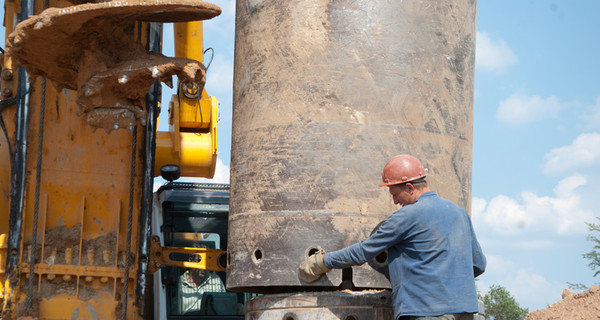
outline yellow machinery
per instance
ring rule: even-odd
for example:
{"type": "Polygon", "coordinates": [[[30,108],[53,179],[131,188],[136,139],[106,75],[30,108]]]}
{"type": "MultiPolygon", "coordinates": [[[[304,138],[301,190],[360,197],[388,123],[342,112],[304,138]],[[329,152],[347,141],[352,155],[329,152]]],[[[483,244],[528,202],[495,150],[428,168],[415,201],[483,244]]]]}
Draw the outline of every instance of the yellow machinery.
{"type": "MultiPolygon", "coordinates": [[[[176,164],[180,166],[183,174],[189,176],[208,177],[212,178],[214,174],[217,154],[216,150],[217,142],[216,125],[218,117],[218,103],[215,97],[210,97],[203,88],[194,83],[188,86],[182,82],[178,88],[178,95],[173,96],[170,104],[169,123],[170,127],[168,132],[157,132],[155,176],[159,174],[160,166],[168,164],[176,164]]],[[[175,57],[185,57],[204,62],[203,56],[202,22],[174,23],[175,45],[175,57]]]]}
{"type": "MultiPolygon", "coordinates": [[[[203,262],[195,267],[224,270],[216,260],[220,252],[205,249],[165,248],[159,244],[188,246],[199,233],[207,234],[227,252],[227,286],[240,292],[265,294],[247,305],[246,314],[251,319],[389,319],[392,315],[389,293],[351,292],[337,290],[389,289],[385,255],[364,265],[331,272],[311,285],[297,278],[297,265],[316,249],[336,250],[366,238],[392,208],[387,190],[374,191],[383,162],[395,154],[410,153],[422,159],[433,174],[429,182],[442,195],[467,208],[470,202],[473,79],[476,1],[443,0],[433,1],[236,1],[236,35],[233,104],[231,214],[224,201],[217,205],[181,200],[175,183],[153,199],[153,179],[162,167],[180,167],[182,175],[212,177],[215,165],[217,101],[206,93],[200,22],[221,14],[218,6],[195,0],[119,0],[85,3],[80,0],[6,0],[4,24],[7,36],[0,74],[0,296],[2,304],[0,319],[150,319],[154,302],[149,289],[165,283],[170,286],[180,274],[164,271],[165,282],[152,272],[169,263],[187,268],[191,263],[171,261],[176,254],[201,254],[203,262]],[[161,81],[169,85],[174,74],[178,77],[177,92],[169,106],[169,132],[156,132],[161,81]],[[163,22],[175,22],[176,58],[159,55],[163,22]],[[199,220],[212,219],[222,232],[207,231],[181,226],[182,211],[199,220]],[[151,230],[157,233],[153,206],[166,209],[163,240],[153,236],[151,230]]],[[[221,296],[242,310],[244,298],[221,296]]]]}
{"type": "MultiPolygon", "coordinates": [[[[150,317],[150,274],[159,266],[175,263],[164,254],[182,249],[162,249],[150,232],[153,180],[162,165],[177,164],[185,176],[213,177],[216,159],[216,141],[217,101],[204,90],[206,70],[203,64],[201,20],[220,15],[220,8],[208,3],[187,0],[119,1],[89,3],[62,1],[15,0],[5,2],[6,51],[2,55],[0,117],[0,305],[2,319],[25,317],[41,319],[136,319],[150,317]],[[169,132],[157,132],[157,118],[159,111],[160,81],[170,84],[173,75],[179,76],[178,91],[169,105],[169,132]],[[176,22],[176,58],[168,58],[160,54],[163,22],[176,22]]],[[[209,261],[220,253],[201,249],[191,249],[183,252],[202,254],[203,262],[195,267],[223,270],[222,266],[209,261]]]]}

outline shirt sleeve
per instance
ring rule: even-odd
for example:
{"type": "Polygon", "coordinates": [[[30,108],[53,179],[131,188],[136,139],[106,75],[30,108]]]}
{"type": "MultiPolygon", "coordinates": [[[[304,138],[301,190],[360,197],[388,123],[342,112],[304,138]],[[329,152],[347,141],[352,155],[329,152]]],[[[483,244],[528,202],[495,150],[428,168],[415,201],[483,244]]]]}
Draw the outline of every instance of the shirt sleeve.
{"type": "Polygon", "coordinates": [[[335,268],[339,269],[362,264],[372,259],[385,250],[402,240],[404,235],[402,223],[404,219],[399,219],[402,215],[397,211],[381,224],[377,230],[367,239],[340,250],[325,253],[324,258],[325,266],[331,269],[335,268]]]}
{"type": "Polygon", "coordinates": [[[478,277],[480,275],[484,273],[486,266],[487,262],[479,243],[476,238],[474,230],[471,225],[472,235],[473,267],[474,273],[474,277],[478,277]]]}
{"type": "Polygon", "coordinates": [[[226,291],[223,283],[218,274],[217,274],[213,272],[209,272],[208,274],[209,278],[205,286],[204,292],[224,292],[226,291]]]}

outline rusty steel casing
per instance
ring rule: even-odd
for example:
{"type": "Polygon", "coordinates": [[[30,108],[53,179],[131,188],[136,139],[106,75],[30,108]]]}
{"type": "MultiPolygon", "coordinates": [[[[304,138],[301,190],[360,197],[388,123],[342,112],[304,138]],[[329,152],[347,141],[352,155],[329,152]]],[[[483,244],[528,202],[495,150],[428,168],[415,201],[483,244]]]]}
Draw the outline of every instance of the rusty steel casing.
{"type": "Polygon", "coordinates": [[[349,292],[345,291],[337,292],[306,292],[290,294],[272,294],[257,296],[248,301],[246,305],[246,319],[261,320],[278,320],[282,319],[307,320],[317,319],[322,320],[386,320],[393,319],[392,297],[388,290],[377,291],[349,292]]]}
{"type": "Polygon", "coordinates": [[[466,209],[470,209],[476,1],[453,0],[405,1],[294,0],[288,1],[264,0],[241,1],[237,2],[231,176],[231,207],[228,244],[229,260],[227,283],[229,289],[257,292],[287,292],[291,289],[356,288],[388,288],[386,255],[351,270],[333,270],[313,284],[302,283],[297,276],[298,264],[317,249],[333,251],[366,239],[381,221],[397,209],[386,188],[379,188],[383,166],[394,155],[407,153],[418,157],[427,169],[430,188],[466,209]]]}

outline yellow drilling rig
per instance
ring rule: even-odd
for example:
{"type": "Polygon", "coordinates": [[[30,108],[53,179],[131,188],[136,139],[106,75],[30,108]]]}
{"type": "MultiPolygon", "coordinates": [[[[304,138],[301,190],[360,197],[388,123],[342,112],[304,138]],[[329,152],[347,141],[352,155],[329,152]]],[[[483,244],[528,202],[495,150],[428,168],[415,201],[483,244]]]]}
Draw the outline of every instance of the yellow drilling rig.
{"type": "Polygon", "coordinates": [[[179,0],[86,2],[22,0],[5,2],[4,26],[6,35],[5,50],[2,55],[1,105],[0,172],[1,176],[0,219],[0,295],[2,319],[34,318],[41,319],[139,319],[151,317],[153,312],[152,273],[164,265],[195,267],[224,272],[226,262],[217,260],[222,251],[213,248],[169,248],[161,246],[161,238],[152,237],[153,181],[162,168],[177,167],[185,176],[212,177],[215,169],[218,102],[205,91],[206,68],[203,63],[202,21],[218,16],[222,11],[217,5],[199,1],[179,0]],[[157,132],[157,119],[160,107],[160,82],[172,86],[173,75],[177,76],[177,91],[169,105],[169,131],[157,132]],[[164,22],[174,22],[175,58],[161,55],[162,27],[164,22]],[[178,254],[202,256],[201,262],[180,261],[173,257],[178,254]]]}
{"type": "Polygon", "coordinates": [[[386,190],[377,188],[384,163],[395,154],[410,153],[421,159],[429,170],[429,186],[468,210],[470,206],[473,95],[476,1],[454,0],[355,1],[347,0],[236,0],[231,185],[173,183],[179,176],[212,177],[215,172],[218,101],[206,93],[202,21],[216,17],[222,12],[217,5],[195,0],[119,0],[93,2],[57,0],[5,0],[5,49],[0,60],[0,281],[1,319],[229,319],[282,320],[333,319],[354,320],[391,319],[393,315],[385,252],[365,265],[331,271],[312,284],[303,283],[296,274],[299,263],[317,250],[335,251],[365,238],[395,209],[386,190]],[[226,286],[185,297],[185,290],[179,288],[191,270],[213,271],[226,286]],[[168,104],[169,131],[157,131],[162,82],[171,87],[173,75],[177,76],[176,91],[168,104]],[[175,57],[161,55],[163,23],[174,23],[175,57]],[[152,185],[159,174],[170,181],[155,192],[152,185]],[[197,308],[183,308],[190,300],[197,308]]]}

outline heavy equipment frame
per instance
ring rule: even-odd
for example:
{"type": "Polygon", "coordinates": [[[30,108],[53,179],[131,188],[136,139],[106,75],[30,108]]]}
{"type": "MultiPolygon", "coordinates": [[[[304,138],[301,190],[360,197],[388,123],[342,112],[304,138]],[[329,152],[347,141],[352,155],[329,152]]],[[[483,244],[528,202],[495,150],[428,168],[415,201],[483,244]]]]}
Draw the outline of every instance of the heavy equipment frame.
{"type": "MultiPolygon", "coordinates": [[[[363,266],[330,272],[314,284],[303,283],[297,276],[297,264],[317,249],[335,250],[365,238],[392,209],[385,190],[365,192],[365,185],[377,185],[378,171],[386,159],[398,153],[410,153],[424,159],[433,176],[429,183],[443,195],[469,208],[475,18],[476,1],[261,1],[237,0],[231,210],[227,233],[228,287],[242,292],[267,294],[249,302],[246,314],[248,318],[265,320],[342,319],[388,319],[392,315],[385,256],[363,266]]],[[[151,273],[167,264],[218,270],[224,266],[215,263],[222,252],[201,248],[171,248],[165,246],[204,242],[200,234],[215,233],[197,229],[169,240],[168,231],[157,229],[157,213],[173,202],[168,190],[155,197],[152,193],[153,177],[173,163],[187,176],[212,176],[216,159],[216,135],[217,101],[204,92],[205,71],[200,47],[178,46],[175,59],[160,56],[161,22],[178,22],[175,38],[189,45],[202,24],[186,23],[218,16],[220,8],[203,2],[188,0],[119,0],[96,3],[23,0],[5,2],[6,53],[2,60],[2,147],[0,218],[0,262],[2,283],[2,318],[25,316],[53,319],[72,318],[148,318],[169,308],[152,309],[151,287],[157,296],[169,296],[162,277],[151,273]],[[160,90],[158,79],[168,84],[173,74],[181,79],[169,107],[169,132],[156,132],[160,90]],[[201,256],[202,263],[175,261],[179,254],[201,256]],[[151,235],[164,233],[164,239],[151,235]]],[[[176,273],[164,270],[166,287],[176,273]]],[[[236,304],[249,297],[236,295],[236,304]]]]}
{"type": "Polygon", "coordinates": [[[162,247],[158,238],[152,235],[153,183],[163,165],[177,165],[185,176],[212,177],[215,169],[218,102],[205,91],[206,68],[203,64],[202,20],[213,18],[222,12],[218,6],[200,1],[178,0],[86,2],[21,0],[5,2],[6,51],[2,54],[1,146],[0,172],[2,176],[0,204],[0,285],[1,318],[80,319],[149,318],[153,315],[152,273],[164,265],[209,269],[223,272],[225,263],[217,261],[221,251],[202,248],[176,248],[162,247]],[[177,91],[169,104],[169,131],[157,133],[157,119],[160,108],[160,81],[172,86],[172,75],[178,76],[177,91]],[[161,55],[162,23],[174,22],[175,58],[161,55]],[[200,256],[199,263],[176,261],[176,254],[200,256]]]}

